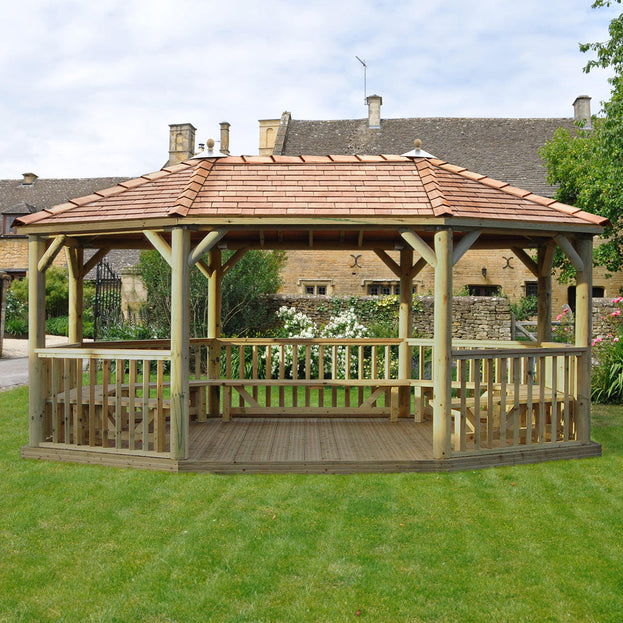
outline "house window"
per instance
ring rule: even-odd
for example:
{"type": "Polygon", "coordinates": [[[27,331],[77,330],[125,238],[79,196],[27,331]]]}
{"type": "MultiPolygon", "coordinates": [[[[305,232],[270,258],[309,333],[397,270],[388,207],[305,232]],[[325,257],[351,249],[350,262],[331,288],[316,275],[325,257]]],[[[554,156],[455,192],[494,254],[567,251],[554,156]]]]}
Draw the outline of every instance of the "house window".
{"type": "Polygon", "coordinates": [[[2,232],[1,230],[2,235],[8,236],[13,235],[17,235],[16,227],[13,226],[13,222],[17,216],[14,215],[3,215],[2,224],[2,232]]]}
{"type": "Polygon", "coordinates": [[[497,296],[501,292],[501,287],[497,285],[468,285],[467,287],[470,296],[479,296],[486,297],[497,296]]]}
{"type": "Polygon", "coordinates": [[[538,298],[538,282],[534,281],[528,281],[526,282],[525,283],[525,296],[527,297],[531,297],[533,296],[538,298]]]}
{"type": "Polygon", "coordinates": [[[363,280],[362,286],[366,288],[367,295],[372,296],[383,296],[400,295],[400,283],[397,281],[388,281],[378,279],[380,280],[363,280]]]}
{"type": "Polygon", "coordinates": [[[318,280],[311,279],[307,280],[303,280],[299,281],[299,287],[301,288],[301,292],[307,295],[325,296],[331,293],[332,284],[330,280],[318,280]]]}

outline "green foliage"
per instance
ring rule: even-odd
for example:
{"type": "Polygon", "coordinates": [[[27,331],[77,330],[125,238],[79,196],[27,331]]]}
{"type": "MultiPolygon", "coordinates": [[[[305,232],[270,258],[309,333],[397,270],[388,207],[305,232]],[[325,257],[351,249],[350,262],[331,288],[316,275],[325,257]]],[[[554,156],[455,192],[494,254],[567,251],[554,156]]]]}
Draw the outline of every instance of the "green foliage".
{"type": "Polygon", "coordinates": [[[68,336],[69,332],[69,320],[68,316],[60,316],[46,319],[46,333],[50,335],[68,336]]]}
{"type": "MultiPolygon", "coordinates": [[[[242,258],[224,277],[222,283],[222,335],[246,335],[250,330],[263,328],[269,316],[269,312],[262,295],[275,293],[281,285],[280,271],[285,261],[285,253],[278,251],[254,251],[246,252],[242,258]]],[[[168,336],[170,329],[170,292],[171,271],[169,266],[156,251],[142,252],[138,265],[138,271],[147,288],[148,300],[145,312],[146,321],[159,337],[168,336]]],[[[190,298],[191,336],[198,337],[205,336],[207,332],[208,312],[208,280],[194,266],[190,272],[190,298]]],[[[227,260],[233,253],[230,251],[223,253],[223,261],[227,260]]]]}
{"type": "Polygon", "coordinates": [[[5,318],[5,334],[11,335],[17,337],[19,337],[27,334],[28,327],[25,319],[14,317],[10,318],[5,318]]]}
{"type": "MultiPolygon", "coordinates": [[[[46,317],[67,315],[68,309],[69,284],[66,270],[53,266],[46,271],[46,317]]],[[[24,306],[28,304],[28,277],[23,279],[14,281],[11,285],[10,289],[24,306]]]]}
{"type": "Polygon", "coordinates": [[[509,303],[511,311],[514,315],[516,320],[521,321],[527,320],[537,315],[538,305],[538,298],[534,295],[526,297],[522,297],[518,301],[509,303]]]}
{"type": "MultiPolygon", "coordinates": [[[[611,221],[605,231],[603,243],[594,249],[595,262],[613,272],[623,267],[623,236],[620,217],[623,205],[623,14],[611,20],[609,29],[610,39],[607,43],[581,44],[580,48],[582,52],[592,51],[597,53],[597,59],[590,60],[584,69],[588,72],[594,67],[613,68],[616,75],[610,79],[612,88],[610,101],[603,103],[603,118],[593,118],[593,130],[579,128],[573,133],[561,128],[539,152],[546,163],[549,183],[560,185],[555,195],[557,200],[606,217],[611,221]]],[[[566,283],[576,274],[567,259],[561,254],[556,254],[555,264],[560,270],[561,280],[566,283]]],[[[599,0],[592,7],[610,6],[611,1],[599,0]]]]}
{"type": "Polygon", "coordinates": [[[15,336],[25,335],[28,329],[27,306],[18,297],[11,287],[6,291],[5,329],[5,333],[15,336]]]}
{"type": "Polygon", "coordinates": [[[617,307],[610,315],[610,330],[606,335],[595,338],[592,343],[594,364],[591,382],[591,392],[593,401],[601,403],[623,403],[623,323],[621,319],[623,312],[623,297],[618,297],[612,300],[617,307]]]}

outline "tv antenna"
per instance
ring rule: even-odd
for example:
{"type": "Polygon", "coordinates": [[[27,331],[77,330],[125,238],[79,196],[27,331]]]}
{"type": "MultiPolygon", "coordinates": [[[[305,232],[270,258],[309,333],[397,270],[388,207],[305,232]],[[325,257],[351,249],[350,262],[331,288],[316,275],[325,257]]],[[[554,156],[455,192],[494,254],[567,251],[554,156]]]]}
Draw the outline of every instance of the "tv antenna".
{"type": "Polygon", "coordinates": [[[364,73],[364,104],[368,103],[367,102],[367,66],[366,62],[357,56],[354,57],[362,64],[364,73]]]}

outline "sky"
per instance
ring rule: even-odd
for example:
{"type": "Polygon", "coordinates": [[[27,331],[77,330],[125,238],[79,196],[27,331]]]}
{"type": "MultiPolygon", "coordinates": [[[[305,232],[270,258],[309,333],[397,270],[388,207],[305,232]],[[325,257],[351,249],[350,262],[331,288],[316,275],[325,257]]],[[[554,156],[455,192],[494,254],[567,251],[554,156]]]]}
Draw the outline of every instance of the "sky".
{"type": "Polygon", "coordinates": [[[260,119],[275,119],[288,110],[294,119],[360,119],[368,116],[364,98],[364,69],[356,57],[366,61],[366,93],[383,97],[382,117],[573,117],[572,103],[578,94],[590,95],[593,114],[610,94],[607,70],[581,71],[592,55],[579,52],[579,43],[608,40],[608,22],[623,9],[621,5],[591,10],[591,0],[106,0],[92,1],[42,0],[4,1],[0,6],[0,179],[20,179],[23,172],[33,172],[42,178],[137,176],[161,169],[168,157],[169,123],[192,123],[197,129],[197,143],[219,138],[219,121],[231,123],[231,154],[258,154],[260,119]]]}

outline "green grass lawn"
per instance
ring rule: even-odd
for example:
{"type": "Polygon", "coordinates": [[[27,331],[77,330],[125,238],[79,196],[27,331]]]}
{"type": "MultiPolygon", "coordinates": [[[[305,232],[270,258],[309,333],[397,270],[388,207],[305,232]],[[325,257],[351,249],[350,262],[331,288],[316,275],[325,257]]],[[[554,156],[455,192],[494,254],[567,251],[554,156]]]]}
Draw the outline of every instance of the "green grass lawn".
{"type": "Polygon", "coordinates": [[[594,407],[594,439],[603,444],[603,458],[447,474],[343,475],[178,475],[20,460],[19,449],[27,440],[27,388],[0,393],[0,621],[254,621],[600,621],[623,621],[623,407],[594,407]]]}

